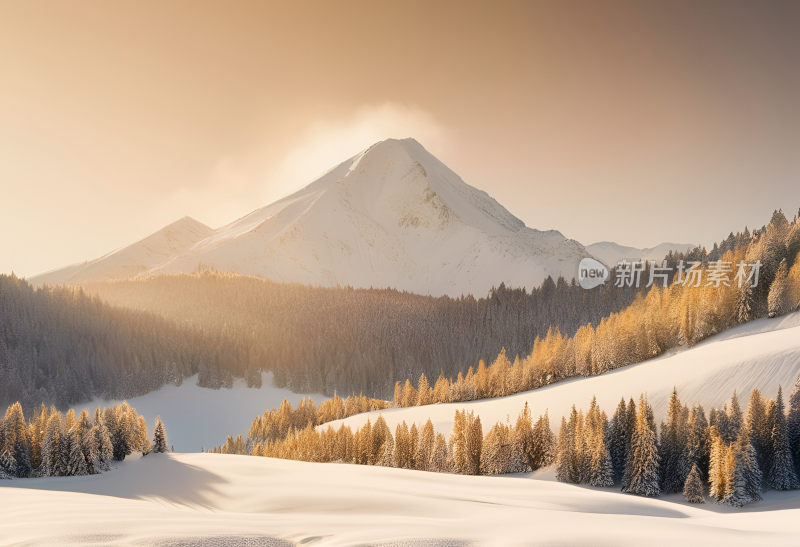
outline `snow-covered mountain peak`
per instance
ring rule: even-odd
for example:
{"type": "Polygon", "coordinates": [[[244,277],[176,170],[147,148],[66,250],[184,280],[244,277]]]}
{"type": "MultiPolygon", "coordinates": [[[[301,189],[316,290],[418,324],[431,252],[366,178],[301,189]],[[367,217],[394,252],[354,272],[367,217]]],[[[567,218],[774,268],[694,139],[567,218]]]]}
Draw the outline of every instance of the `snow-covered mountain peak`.
{"type": "Polygon", "coordinates": [[[432,295],[486,294],[492,286],[537,287],[547,276],[573,278],[579,261],[589,253],[578,243],[553,230],[541,231],[529,228],[485,192],[469,185],[414,139],[385,139],[342,162],[300,190],[214,231],[187,216],[137,243],[87,264],[70,268],[35,278],[33,282],[68,282],[196,271],[201,264],[225,271],[313,285],[350,285],[356,287],[389,287],[432,295]]]}

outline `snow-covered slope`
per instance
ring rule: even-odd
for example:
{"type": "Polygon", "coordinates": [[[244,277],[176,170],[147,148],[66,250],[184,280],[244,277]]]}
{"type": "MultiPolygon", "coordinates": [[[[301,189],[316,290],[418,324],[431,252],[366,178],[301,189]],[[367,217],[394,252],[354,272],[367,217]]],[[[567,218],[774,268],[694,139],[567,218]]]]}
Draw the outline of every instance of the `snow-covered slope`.
{"type": "MultiPolygon", "coordinates": [[[[468,408],[480,416],[485,432],[498,421],[514,420],[527,401],[534,416],[548,411],[552,427],[557,428],[561,417],[568,414],[573,404],[586,410],[593,396],[607,413],[613,413],[621,397],[638,399],[640,393],[645,392],[653,406],[657,421],[665,415],[667,400],[675,386],[683,401],[689,405],[702,404],[708,412],[711,406],[719,408],[737,389],[744,407],[751,390],[758,387],[765,395],[775,398],[779,384],[788,392],[800,372],[800,311],[782,318],[758,320],[726,331],[694,347],[597,376],[564,381],[539,389],[496,399],[385,410],[381,412],[392,430],[401,420],[422,426],[429,417],[438,431],[448,435],[451,430],[455,409],[468,408]]],[[[343,421],[353,427],[359,427],[369,419],[374,421],[379,413],[367,413],[350,417],[343,421]]],[[[340,422],[333,422],[335,428],[340,422]]]]}
{"type": "Polygon", "coordinates": [[[142,260],[131,250],[139,244],[93,262],[90,269],[57,271],[31,280],[47,282],[96,280],[111,257],[110,277],[192,272],[202,267],[263,277],[277,281],[329,286],[390,287],[426,294],[483,294],[501,282],[518,287],[539,285],[546,276],[574,278],[579,260],[588,255],[583,247],[556,231],[531,230],[487,194],[470,186],[413,139],[390,139],[378,143],[337,166],[300,191],[222,227],[157,260],[142,260]]]}
{"type": "Polygon", "coordinates": [[[637,260],[654,261],[661,262],[670,251],[677,252],[686,252],[697,246],[692,244],[662,243],[654,247],[641,249],[622,245],[612,242],[599,242],[586,246],[586,250],[593,256],[608,266],[613,268],[622,258],[631,261],[637,260]]]}
{"type": "Polygon", "coordinates": [[[126,247],[112,252],[97,259],[39,275],[31,280],[37,284],[66,284],[95,281],[128,279],[148,271],[174,256],[186,251],[213,232],[211,228],[189,217],[184,217],[141,240],[126,247]]]}
{"type": "MultiPolygon", "coordinates": [[[[311,396],[316,403],[329,398],[320,394],[298,394],[272,385],[272,373],[263,373],[261,388],[248,388],[242,379],[236,380],[232,389],[210,389],[197,386],[197,376],[186,378],[180,386],[167,385],[158,390],[139,397],[128,399],[128,403],[146,418],[148,425],[152,428],[155,416],[160,415],[166,426],[170,443],[178,452],[198,452],[204,448],[208,449],[224,442],[227,435],[246,435],[253,419],[268,409],[277,408],[285,398],[294,406],[305,396],[311,396]]],[[[95,407],[109,406],[123,401],[94,400],[90,403],[80,404],[73,407],[77,414],[85,408],[91,413],[95,407]]]]}
{"type": "Polygon", "coordinates": [[[797,545],[800,492],[765,492],[765,500],[739,510],[714,504],[690,507],[678,496],[650,499],[555,482],[548,476],[475,477],[353,465],[308,463],[244,456],[205,454],[161,454],[123,463],[109,473],[97,476],[0,481],[0,505],[3,509],[0,544],[249,545],[491,545],[508,547],[518,545],[721,545],[797,545]]]}

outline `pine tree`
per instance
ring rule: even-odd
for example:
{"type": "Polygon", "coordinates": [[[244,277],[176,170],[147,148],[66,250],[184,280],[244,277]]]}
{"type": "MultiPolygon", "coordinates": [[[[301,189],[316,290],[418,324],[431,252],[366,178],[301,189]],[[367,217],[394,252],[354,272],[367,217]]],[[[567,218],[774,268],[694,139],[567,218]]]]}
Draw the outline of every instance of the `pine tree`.
{"type": "Polygon", "coordinates": [[[466,467],[467,456],[466,453],[466,426],[465,411],[456,410],[454,418],[453,429],[450,438],[451,448],[450,450],[456,472],[462,472],[466,467]]]}
{"type": "Polygon", "coordinates": [[[416,405],[420,406],[429,404],[433,403],[433,391],[430,386],[426,376],[423,372],[420,376],[418,384],[417,397],[416,405]]]}
{"type": "Polygon", "coordinates": [[[659,451],[661,458],[660,470],[661,474],[661,489],[666,494],[680,492],[683,488],[690,469],[688,457],[688,415],[685,408],[679,400],[676,389],[674,389],[668,405],[667,421],[662,424],[661,446],[659,451]]]}
{"type": "Polygon", "coordinates": [[[161,416],[156,416],[153,433],[152,453],[164,453],[168,451],[168,443],[166,429],[160,417],[161,416]]]}
{"type": "Polygon", "coordinates": [[[20,403],[17,402],[8,407],[2,420],[2,434],[3,442],[0,451],[9,451],[14,457],[16,464],[16,469],[8,473],[16,477],[26,477],[30,476],[32,470],[30,460],[30,441],[28,429],[20,403]]]}
{"type": "Polygon", "coordinates": [[[658,496],[661,491],[659,483],[659,459],[654,428],[651,424],[652,411],[643,394],[640,399],[639,410],[637,416],[636,427],[632,446],[631,469],[630,482],[624,492],[645,496],[658,496]]]}
{"type": "Polygon", "coordinates": [[[449,458],[447,442],[443,434],[438,433],[435,440],[433,452],[431,460],[431,467],[433,471],[443,472],[450,470],[448,464],[449,458]]]}
{"type": "MultiPolygon", "coordinates": [[[[790,448],[795,466],[795,470],[800,477],[800,375],[794,385],[789,401],[789,409],[787,419],[787,431],[790,448]]],[[[796,225],[800,227],[800,222],[796,225]]],[[[798,233],[800,233],[800,229],[798,229],[798,233]]]]}
{"type": "Polygon", "coordinates": [[[753,389],[750,396],[746,415],[744,428],[747,433],[749,441],[755,449],[759,466],[763,473],[768,473],[768,464],[769,455],[772,451],[771,430],[767,424],[767,420],[766,411],[763,399],[758,389],[753,389]]]}
{"type": "Polygon", "coordinates": [[[422,430],[417,447],[417,451],[415,457],[415,464],[417,469],[427,471],[431,470],[431,459],[433,451],[435,439],[435,434],[433,424],[429,418],[422,430]]]}
{"type": "Polygon", "coordinates": [[[781,315],[789,311],[793,308],[789,298],[790,295],[788,278],[788,267],[785,257],[780,263],[774,278],[769,288],[768,301],[768,316],[771,318],[781,315]]]}
{"type": "Polygon", "coordinates": [[[788,440],[787,425],[781,388],[779,387],[775,408],[775,422],[772,431],[772,458],[770,471],[768,477],[769,485],[776,490],[786,490],[800,488],[788,440]]]}
{"type": "Polygon", "coordinates": [[[0,453],[0,479],[10,479],[16,476],[17,463],[12,452],[8,450],[3,450],[0,453]]]}
{"type": "Polygon", "coordinates": [[[69,452],[67,464],[66,475],[71,476],[85,475],[88,474],[88,470],[82,447],[81,439],[77,427],[74,426],[67,434],[69,441],[69,452]]]}
{"type": "Polygon", "coordinates": [[[609,452],[606,447],[603,438],[602,431],[597,431],[594,437],[594,445],[592,450],[591,469],[589,484],[596,487],[609,487],[614,486],[612,462],[609,452]]]}
{"type": "Polygon", "coordinates": [[[609,435],[609,441],[608,446],[612,464],[613,476],[615,482],[619,482],[622,478],[625,466],[626,454],[626,448],[629,443],[627,412],[626,404],[624,398],[622,398],[611,421],[609,435]]]}
{"type": "Polygon", "coordinates": [[[43,441],[42,450],[42,462],[40,474],[44,476],[63,476],[66,472],[66,468],[62,468],[62,463],[65,459],[63,453],[67,447],[64,441],[63,423],[59,413],[53,413],[48,420],[47,426],[43,441]]]}
{"type": "Polygon", "coordinates": [[[691,410],[689,417],[687,445],[687,462],[691,465],[697,464],[701,478],[708,477],[709,457],[709,451],[708,424],[702,406],[698,405],[691,410]]]}
{"type": "Polygon", "coordinates": [[[690,472],[685,482],[683,490],[683,495],[687,502],[701,504],[705,503],[704,489],[701,476],[696,463],[693,464],[690,472]]]}
{"type": "Polygon", "coordinates": [[[709,495],[721,504],[728,497],[730,492],[728,483],[729,473],[728,446],[724,443],[716,425],[712,425],[709,432],[710,442],[709,485],[709,495]]]}
{"type": "Polygon", "coordinates": [[[625,452],[625,464],[621,481],[622,491],[626,491],[630,483],[632,474],[633,456],[633,449],[636,439],[636,424],[638,413],[634,400],[631,398],[628,403],[627,412],[628,420],[626,432],[627,442],[625,452]]]}
{"type": "Polygon", "coordinates": [[[474,415],[473,412],[469,412],[466,416],[466,467],[463,472],[467,474],[477,475],[480,471],[481,456],[483,437],[482,427],[480,417],[474,415]]]}

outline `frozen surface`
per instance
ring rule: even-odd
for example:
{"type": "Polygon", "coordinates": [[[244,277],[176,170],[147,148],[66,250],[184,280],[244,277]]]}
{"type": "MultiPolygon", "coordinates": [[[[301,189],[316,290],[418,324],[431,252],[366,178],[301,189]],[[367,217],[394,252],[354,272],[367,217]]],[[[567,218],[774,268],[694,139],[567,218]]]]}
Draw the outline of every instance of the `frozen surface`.
{"type": "MultiPolygon", "coordinates": [[[[236,380],[232,389],[208,389],[197,386],[197,376],[185,379],[181,386],[167,385],[158,390],[139,397],[128,399],[128,403],[147,419],[148,425],[152,429],[155,416],[160,415],[166,426],[169,441],[176,451],[198,452],[222,443],[227,435],[247,434],[252,420],[267,409],[278,407],[285,397],[295,406],[305,395],[272,386],[272,373],[265,373],[262,378],[262,388],[248,388],[242,380],[236,380]]],[[[91,412],[97,406],[108,406],[122,401],[95,400],[90,403],[75,405],[76,413],[85,408],[91,412]]],[[[329,397],[320,394],[311,394],[316,404],[329,397]]]]}

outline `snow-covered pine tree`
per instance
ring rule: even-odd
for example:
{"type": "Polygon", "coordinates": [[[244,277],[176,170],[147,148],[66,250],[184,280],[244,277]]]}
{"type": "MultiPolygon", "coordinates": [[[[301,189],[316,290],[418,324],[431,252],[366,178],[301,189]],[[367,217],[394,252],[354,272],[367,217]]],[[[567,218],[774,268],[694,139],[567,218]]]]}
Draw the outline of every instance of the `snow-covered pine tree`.
{"type": "Polygon", "coordinates": [[[469,412],[466,417],[467,427],[466,432],[467,474],[477,475],[480,471],[480,460],[482,448],[483,436],[481,421],[479,416],[475,416],[473,412],[469,412]]]}
{"type": "Polygon", "coordinates": [[[772,451],[771,430],[767,425],[766,411],[764,401],[758,389],[753,389],[750,395],[745,420],[744,428],[748,434],[749,440],[755,450],[757,456],[757,460],[762,473],[768,473],[768,468],[767,464],[769,455],[772,451]]]}
{"type": "Polygon", "coordinates": [[[426,376],[423,371],[420,376],[418,384],[416,405],[419,406],[430,404],[433,402],[433,392],[426,376]]]}
{"type": "Polygon", "coordinates": [[[661,425],[661,444],[659,448],[659,452],[661,459],[660,467],[661,483],[661,488],[664,493],[676,493],[682,490],[690,469],[689,463],[688,438],[688,412],[678,397],[676,388],[674,389],[669,401],[666,422],[661,425]]]}
{"type": "Polygon", "coordinates": [[[591,467],[589,482],[590,486],[601,487],[609,487],[614,486],[613,471],[610,454],[605,445],[602,430],[595,433],[592,452],[591,467]]]}
{"type": "Polygon", "coordinates": [[[622,478],[625,466],[626,448],[629,442],[627,414],[627,408],[624,398],[622,398],[610,422],[608,446],[612,464],[613,476],[615,482],[619,482],[622,478]]]}
{"type": "Polygon", "coordinates": [[[788,266],[785,258],[781,260],[774,278],[769,288],[768,301],[768,316],[771,318],[782,315],[792,308],[789,298],[788,266]]]}
{"type": "Polygon", "coordinates": [[[760,500],[760,492],[762,477],[755,456],[755,451],[750,443],[746,433],[742,432],[734,445],[730,447],[729,458],[729,470],[727,494],[724,500],[727,504],[737,507],[760,500]]]}
{"type": "Polygon", "coordinates": [[[735,389],[730,402],[730,406],[728,409],[728,426],[730,434],[734,440],[738,438],[743,424],[743,418],[741,409],[735,389]]]}
{"type": "Polygon", "coordinates": [[[466,467],[466,426],[465,411],[456,410],[455,412],[452,432],[450,438],[451,447],[450,450],[456,472],[462,472],[466,467]]]}
{"type": "Polygon", "coordinates": [[[63,476],[67,470],[61,466],[65,458],[63,454],[66,448],[66,444],[64,440],[63,424],[60,413],[56,412],[50,415],[44,435],[41,453],[42,453],[42,461],[40,474],[44,476],[63,476]]]}
{"type": "Polygon", "coordinates": [[[152,452],[157,453],[164,453],[168,451],[168,443],[166,429],[160,417],[161,416],[156,416],[154,427],[153,435],[152,452]]]}
{"type": "MultiPolygon", "coordinates": [[[[787,421],[787,433],[790,447],[795,465],[795,469],[800,477],[800,375],[795,382],[792,392],[789,399],[787,421]]],[[[800,222],[796,225],[800,227],[800,222]]],[[[798,233],[800,233],[800,229],[798,229],[798,233]]]]}
{"type": "Polygon", "coordinates": [[[137,420],[136,435],[137,442],[136,443],[136,449],[141,452],[144,457],[149,453],[151,449],[145,416],[139,416],[137,420]]]}
{"type": "Polygon", "coordinates": [[[753,291],[750,283],[745,283],[742,287],[737,289],[736,314],[736,319],[738,323],[744,323],[748,321],[752,318],[753,298],[753,291]]]}
{"type": "Polygon", "coordinates": [[[638,412],[633,398],[630,398],[627,409],[628,420],[627,433],[627,437],[628,441],[626,445],[625,454],[625,464],[621,481],[622,491],[626,491],[627,487],[629,486],[632,473],[633,455],[633,447],[636,442],[636,423],[638,412]]]}
{"type": "Polygon", "coordinates": [[[704,488],[700,472],[696,463],[694,463],[684,485],[683,494],[687,502],[701,504],[705,503],[704,488]]]}
{"type": "Polygon", "coordinates": [[[3,437],[3,443],[0,447],[0,451],[8,451],[13,454],[16,467],[13,471],[9,471],[14,477],[26,477],[30,476],[32,470],[30,460],[30,455],[31,449],[28,429],[20,403],[17,402],[7,408],[5,415],[2,421],[3,437]]]}
{"type": "Polygon", "coordinates": [[[553,463],[555,456],[555,437],[550,426],[548,413],[546,411],[545,414],[539,417],[533,427],[533,449],[529,463],[533,471],[553,463]]]}
{"type": "Polygon", "coordinates": [[[395,467],[394,446],[394,440],[390,434],[384,441],[381,450],[381,454],[379,459],[376,463],[376,465],[387,467],[395,467]]]}
{"type": "Polygon", "coordinates": [[[555,474],[557,479],[562,482],[574,482],[575,475],[573,454],[574,450],[574,437],[566,419],[562,415],[561,425],[557,439],[556,468],[555,474]]]}
{"type": "Polygon", "coordinates": [[[534,434],[532,420],[529,407],[526,401],[523,408],[518,416],[512,432],[510,440],[514,456],[520,463],[520,469],[517,471],[526,471],[535,469],[536,462],[534,434]]]}
{"type": "Polygon", "coordinates": [[[709,452],[708,423],[705,416],[704,410],[701,405],[697,405],[690,411],[688,427],[687,450],[687,460],[690,465],[697,464],[700,475],[703,479],[708,476],[709,452]]]}
{"type": "Polygon", "coordinates": [[[66,475],[71,476],[88,475],[88,470],[82,447],[82,441],[77,427],[74,426],[67,434],[69,438],[69,453],[67,463],[66,475]]]}
{"type": "Polygon", "coordinates": [[[0,453],[0,479],[10,479],[16,476],[17,464],[13,454],[10,450],[3,450],[0,453]]]}
{"type": "Polygon", "coordinates": [[[710,446],[709,479],[709,495],[721,504],[728,497],[729,493],[728,477],[730,473],[728,465],[729,461],[728,455],[729,449],[722,439],[717,426],[712,425],[709,430],[710,446]]]}
{"type": "Polygon", "coordinates": [[[775,421],[772,431],[772,441],[773,445],[771,466],[768,478],[769,485],[776,490],[786,490],[800,488],[800,483],[797,476],[789,444],[786,417],[784,413],[784,406],[781,387],[779,386],[775,407],[775,421]]]}
{"type": "Polygon", "coordinates": [[[439,433],[436,435],[431,462],[432,471],[444,472],[450,470],[449,461],[449,456],[447,442],[443,434],[439,433]]]}
{"type": "Polygon", "coordinates": [[[641,395],[632,450],[630,482],[624,492],[645,496],[656,496],[660,495],[659,458],[654,428],[651,424],[652,411],[644,395],[641,395]]]}

